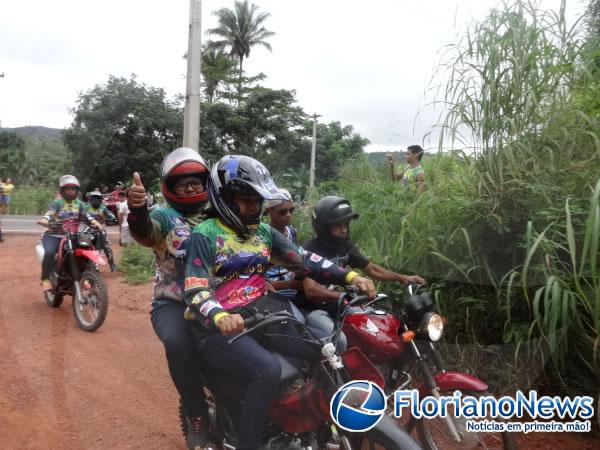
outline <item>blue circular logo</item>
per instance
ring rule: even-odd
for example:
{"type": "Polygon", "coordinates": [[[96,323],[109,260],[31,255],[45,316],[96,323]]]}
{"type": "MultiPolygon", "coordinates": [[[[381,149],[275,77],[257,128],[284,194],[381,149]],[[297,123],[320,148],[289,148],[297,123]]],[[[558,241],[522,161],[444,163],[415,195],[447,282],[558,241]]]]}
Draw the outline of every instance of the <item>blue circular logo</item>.
{"type": "Polygon", "coordinates": [[[381,419],[385,413],[386,405],[386,398],[382,389],[376,384],[370,381],[352,381],[340,387],[333,397],[330,403],[330,414],[336,425],[348,431],[355,432],[360,432],[367,431],[374,427],[381,419]]]}

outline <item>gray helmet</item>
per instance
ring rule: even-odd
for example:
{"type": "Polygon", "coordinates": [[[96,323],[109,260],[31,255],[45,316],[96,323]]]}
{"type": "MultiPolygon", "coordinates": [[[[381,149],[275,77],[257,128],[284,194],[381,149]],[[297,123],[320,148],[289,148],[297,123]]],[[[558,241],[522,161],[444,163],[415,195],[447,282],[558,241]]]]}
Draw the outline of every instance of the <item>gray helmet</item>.
{"type": "Polygon", "coordinates": [[[208,198],[206,183],[209,173],[209,165],[200,155],[196,150],[186,147],[181,147],[168,154],[164,159],[161,165],[161,176],[160,180],[162,194],[171,207],[181,212],[189,212],[198,211],[201,207],[205,205],[208,198]],[[202,193],[191,196],[178,196],[172,189],[173,184],[179,177],[198,176],[203,180],[204,188],[202,193]]]}
{"type": "Polygon", "coordinates": [[[239,209],[233,200],[235,193],[246,192],[252,192],[257,194],[264,200],[284,199],[283,195],[273,181],[267,168],[260,162],[250,157],[241,155],[226,155],[217,162],[211,171],[211,181],[209,185],[209,193],[211,204],[215,209],[222,221],[239,235],[246,238],[252,235],[257,228],[260,221],[260,210],[255,217],[240,217],[239,209]]]}

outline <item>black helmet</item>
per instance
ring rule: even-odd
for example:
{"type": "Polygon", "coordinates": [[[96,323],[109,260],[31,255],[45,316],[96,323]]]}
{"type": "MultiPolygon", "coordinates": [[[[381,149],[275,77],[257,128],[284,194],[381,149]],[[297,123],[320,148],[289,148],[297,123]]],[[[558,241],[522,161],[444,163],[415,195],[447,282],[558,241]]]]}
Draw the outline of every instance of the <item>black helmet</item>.
{"type": "Polygon", "coordinates": [[[349,242],[349,234],[344,238],[334,237],[330,232],[330,228],[334,225],[348,222],[359,217],[358,213],[353,212],[350,203],[345,199],[335,196],[326,196],[319,200],[315,206],[312,213],[312,225],[315,232],[320,240],[327,245],[334,247],[341,246],[346,246],[349,242]]]}
{"type": "Polygon", "coordinates": [[[164,159],[161,165],[161,175],[160,182],[163,195],[168,204],[176,210],[182,212],[192,212],[200,210],[206,204],[208,197],[206,186],[209,173],[208,163],[201,157],[199,153],[191,148],[185,147],[181,147],[168,154],[164,159]],[[177,178],[197,176],[202,179],[204,188],[202,193],[191,196],[179,196],[173,190],[173,186],[177,178]]]}
{"type": "MultiPolygon", "coordinates": [[[[75,176],[66,174],[60,177],[59,182],[59,191],[62,197],[65,198],[65,194],[64,190],[68,187],[75,187],[79,192],[80,186],[79,181],[75,176]]],[[[77,197],[77,193],[73,198],[67,198],[67,200],[73,200],[77,197]]]]}
{"type": "Polygon", "coordinates": [[[236,155],[226,155],[218,161],[211,171],[211,181],[209,185],[209,194],[211,203],[222,221],[242,237],[247,238],[255,232],[260,222],[260,209],[255,217],[239,217],[239,207],[233,201],[234,193],[247,192],[257,193],[264,200],[270,200],[283,198],[283,196],[273,181],[268,170],[262,163],[248,156],[236,155]]]}
{"type": "Polygon", "coordinates": [[[101,192],[97,191],[94,191],[88,194],[88,202],[92,207],[97,208],[102,204],[102,201],[103,197],[101,192]]]}

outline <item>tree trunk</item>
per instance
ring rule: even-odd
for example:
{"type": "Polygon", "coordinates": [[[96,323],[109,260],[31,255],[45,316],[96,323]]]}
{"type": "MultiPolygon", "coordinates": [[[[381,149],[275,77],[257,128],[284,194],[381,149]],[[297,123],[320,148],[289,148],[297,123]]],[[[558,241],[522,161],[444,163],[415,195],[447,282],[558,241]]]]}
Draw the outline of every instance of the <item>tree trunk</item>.
{"type": "Polygon", "coordinates": [[[241,95],[242,87],[242,80],[243,68],[242,70],[243,64],[243,55],[240,55],[239,75],[238,80],[238,107],[240,107],[242,94],[241,95]]]}

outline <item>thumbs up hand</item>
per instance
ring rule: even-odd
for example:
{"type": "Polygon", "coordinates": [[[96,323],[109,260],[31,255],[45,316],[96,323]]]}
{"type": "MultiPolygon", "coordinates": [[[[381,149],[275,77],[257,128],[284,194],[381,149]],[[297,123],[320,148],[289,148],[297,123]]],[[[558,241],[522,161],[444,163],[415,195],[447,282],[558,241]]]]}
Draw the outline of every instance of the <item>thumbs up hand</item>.
{"type": "Polygon", "coordinates": [[[133,184],[130,186],[128,196],[128,206],[131,208],[140,208],[146,205],[146,192],[141,180],[141,178],[138,172],[133,172],[133,184]]]}

